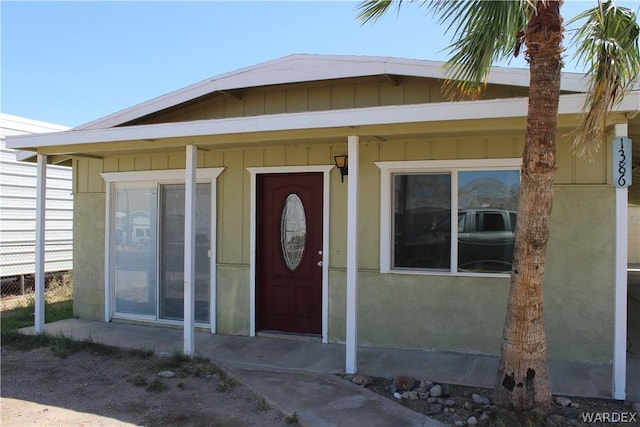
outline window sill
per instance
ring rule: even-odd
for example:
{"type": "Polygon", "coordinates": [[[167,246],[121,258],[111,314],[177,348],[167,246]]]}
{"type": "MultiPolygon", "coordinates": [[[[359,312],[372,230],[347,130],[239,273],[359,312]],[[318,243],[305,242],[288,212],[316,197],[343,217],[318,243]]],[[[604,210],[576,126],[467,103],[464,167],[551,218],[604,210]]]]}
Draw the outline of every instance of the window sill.
{"type": "Polygon", "coordinates": [[[393,269],[388,271],[379,271],[383,274],[417,275],[428,276],[438,276],[461,277],[490,278],[501,278],[506,279],[510,278],[510,273],[485,273],[463,272],[440,271],[434,270],[429,271],[423,270],[403,270],[393,269]]]}

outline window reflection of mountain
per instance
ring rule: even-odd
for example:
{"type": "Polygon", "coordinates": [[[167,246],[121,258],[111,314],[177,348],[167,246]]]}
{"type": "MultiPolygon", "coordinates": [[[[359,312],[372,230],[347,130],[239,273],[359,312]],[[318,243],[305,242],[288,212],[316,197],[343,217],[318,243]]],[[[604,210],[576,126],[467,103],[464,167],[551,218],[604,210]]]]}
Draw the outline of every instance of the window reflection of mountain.
{"type": "Polygon", "coordinates": [[[459,188],[458,195],[459,208],[486,207],[490,207],[515,210],[517,204],[517,200],[519,189],[519,184],[510,186],[494,178],[478,178],[467,183],[459,188]]]}

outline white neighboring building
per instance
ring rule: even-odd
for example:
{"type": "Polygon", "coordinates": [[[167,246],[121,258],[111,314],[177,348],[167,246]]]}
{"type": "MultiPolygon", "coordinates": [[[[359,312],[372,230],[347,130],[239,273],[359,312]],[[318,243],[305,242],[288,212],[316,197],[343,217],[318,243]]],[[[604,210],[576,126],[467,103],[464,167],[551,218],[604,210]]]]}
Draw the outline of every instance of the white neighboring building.
{"type": "MultiPolygon", "coordinates": [[[[19,152],[6,148],[5,136],[64,131],[67,127],[6,114],[0,113],[0,278],[22,276],[35,274],[36,164],[18,161],[16,157],[19,152]]],[[[72,236],[73,214],[72,171],[69,167],[48,165],[47,170],[46,201],[45,263],[45,272],[67,271],[72,269],[72,236]]]]}

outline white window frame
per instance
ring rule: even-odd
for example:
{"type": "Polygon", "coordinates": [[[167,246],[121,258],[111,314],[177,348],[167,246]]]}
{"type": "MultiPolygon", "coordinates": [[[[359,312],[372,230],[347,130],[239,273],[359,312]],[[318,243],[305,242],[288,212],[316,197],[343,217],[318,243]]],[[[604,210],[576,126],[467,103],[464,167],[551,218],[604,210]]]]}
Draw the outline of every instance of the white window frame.
{"type": "MultiPolygon", "coordinates": [[[[105,296],[104,319],[108,323],[112,318],[151,321],[155,323],[184,324],[183,322],[158,319],[156,310],[155,320],[145,316],[121,313],[117,313],[113,304],[115,297],[115,287],[113,283],[115,241],[113,210],[115,193],[114,189],[116,184],[148,184],[152,185],[175,184],[185,184],[185,169],[174,169],[172,170],[163,170],[101,173],[106,185],[105,230],[105,280],[104,284],[105,296]]],[[[216,305],[217,285],[216,281],[217,261],[216,251],[217,243],[217,232],[216,228],[217,218],[217,177],[224,171],[224,167],[217,168],[200,168],[196,170],[196,183],[207,183],[211,185],[211,208],[210,223],[211,235],[210,240],[211,244],[210,249],[211,254],[210,271],[210,321],[207,325],[199,323],[198,326],[207,326],[212,333],[216,333],[216,305]]]]}
{"type": "MultiPolygon", "coordinates": [[[[403,268],[399,269],[392,267],[393,236],[392,232],[393,216],[393,174],[428,173],[438,172],[443,173],[451,173],[451,224],[457,224],[458,208],[457,191],[458,193],[457,171],[520,170],[522,163],[522,158],[504,158],[500,159],[439,160],[401,161],[375,162],[380,171],[380,273],[387,273],[421,275],[431,275],[487,277],[508,277],[509,273],[489,273],[461,272],[457,271],[457,245],[451,244],[451,254],[450,271],[403,268]]],[[[457,226],[452,227],[451,242],[458,242],[457,226]]]]}

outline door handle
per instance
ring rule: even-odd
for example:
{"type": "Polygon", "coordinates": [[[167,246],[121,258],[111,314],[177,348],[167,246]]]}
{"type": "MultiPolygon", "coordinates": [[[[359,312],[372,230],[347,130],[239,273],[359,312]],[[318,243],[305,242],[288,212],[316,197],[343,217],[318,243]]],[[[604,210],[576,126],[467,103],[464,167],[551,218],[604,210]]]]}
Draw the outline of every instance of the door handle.
{"type": "Polygon", "coordinates": [[[317,262],[317,266],[321,267],[322,265],[323,267],[323,262],[322,260],[317,262]]]}

